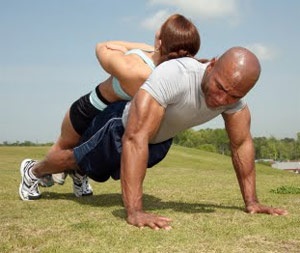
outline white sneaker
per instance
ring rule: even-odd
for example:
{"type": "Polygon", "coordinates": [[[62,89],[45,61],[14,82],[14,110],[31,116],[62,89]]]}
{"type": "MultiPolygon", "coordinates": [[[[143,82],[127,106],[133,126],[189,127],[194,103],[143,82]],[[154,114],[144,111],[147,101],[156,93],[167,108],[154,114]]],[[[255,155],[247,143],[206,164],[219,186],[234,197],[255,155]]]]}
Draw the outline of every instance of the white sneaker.
{"type": "Polygon", "coordinates": [[[21,199],[25,201],[30,200],[35,200],[40,198],[41,194],[38,187],[39,180],[35,177],[32,177],[29,171],[37,161],[29,159],[24,159],[26,160],[23,160],[20,167],[20,171],[22,179],[19,189],[19,195],[21,199]]]}
{"type": "Polygon", "coordinates": [[[88,177],[85,175],[80,175],[76,170],[72,170],[69,174],[73,180],[73,191],[76,197],[79,197],[88,196],[93,194],[93,190],[91,186],[88,181],[88,177]]]}
{"type": "Polygon", "coordinates": [[[53,181],[58,184],[61,185],[63,185],[68,174],[67,172],[61,172],[63,173],[52,174],[53,181]]]}

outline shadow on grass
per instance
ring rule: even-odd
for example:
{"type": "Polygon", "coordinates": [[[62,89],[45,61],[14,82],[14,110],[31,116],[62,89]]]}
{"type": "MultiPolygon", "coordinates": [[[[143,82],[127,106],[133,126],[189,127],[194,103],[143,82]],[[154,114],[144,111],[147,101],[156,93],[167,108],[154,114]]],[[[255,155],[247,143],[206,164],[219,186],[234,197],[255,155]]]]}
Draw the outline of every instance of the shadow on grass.
{"type": "MultiPolygon", "coordinates": [[[[154,196],[147,194],[143,194],[144,202],[144,206],[145,210],[149,211],[160,210],[172,210],[177,212],[192,213],[211,213],[215,211],[215,209],[228,209],[243,210],[242,208],[235,206],[218,205],[211,203],[191,203],[176,201],[164,201],[154,196]]],[[[122,199],[120,193],[102,194],[98,195],[88,196],[80,198],[76,198],[73,193],[61,193],[47,192],[43,192],[43,198],[52,199],[65,199],[75,201],[81,204],[86,205],[101,207],[112,207],[116,206],[118,207],[122,207],[122,210],[116,210],[112,212],[114,216],[125,218],[125,213],[123,207],[122,199]]]]}

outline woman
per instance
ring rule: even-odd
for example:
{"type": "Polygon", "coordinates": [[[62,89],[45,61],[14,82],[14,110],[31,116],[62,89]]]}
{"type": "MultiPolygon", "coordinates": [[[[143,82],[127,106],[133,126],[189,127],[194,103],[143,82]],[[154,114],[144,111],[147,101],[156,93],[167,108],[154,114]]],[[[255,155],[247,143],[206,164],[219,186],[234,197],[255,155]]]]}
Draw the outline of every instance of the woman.
{"type": "MultiPolygon", "coordinates": [[[[98,85],[95,90],[83,96],[74,102],[64,117],[61,128],[61,133],[56,143],[52,146],[44,160],[38,162],[33,166],[54,166],[51,162],[51,158],[56,151],[70,149],[74,148],[79,142],[82,135],[88,127],[93,118],[103,110],[111,103],[120,100],[130,100],[151,73],[154,67],[163,62],[175,58],[188,56],[193,57],[198,51],[200,47],[200,36],[198,31],[194,24],[183,16],[179,14],[174,14],[167,19],[156,33],[155,38],[154,47],[143,43],[134,43],[119,41],[114,41],[97,44],[96,49],[96,55],[103,69],[111,75],[108,79],[98,85]]],[[[92,190],[88,182],[87,177],[72,172],[74,194],[78,197],[92,194],[92,190]]],[[[61,174],[54,174],[54,179],[58,184],[63,184],[65,176],[61,174]]],[[[45,178],[39,183],[44,186],[51,186],[51,182],[48,182],[49,178],[45,178]]]]}

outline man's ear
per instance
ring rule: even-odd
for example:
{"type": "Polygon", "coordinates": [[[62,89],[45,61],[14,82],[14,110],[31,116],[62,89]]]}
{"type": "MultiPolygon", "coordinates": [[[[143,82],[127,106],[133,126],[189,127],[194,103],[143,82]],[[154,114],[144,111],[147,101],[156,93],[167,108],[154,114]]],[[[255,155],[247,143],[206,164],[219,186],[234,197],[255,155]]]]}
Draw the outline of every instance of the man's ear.
{"type": "Polygon", "coordinates": [[[212,58],[210,61],[210,62],[207,67],[206,70],[209,72],[212,70],[218,60],[217,58],[212,58]]]}

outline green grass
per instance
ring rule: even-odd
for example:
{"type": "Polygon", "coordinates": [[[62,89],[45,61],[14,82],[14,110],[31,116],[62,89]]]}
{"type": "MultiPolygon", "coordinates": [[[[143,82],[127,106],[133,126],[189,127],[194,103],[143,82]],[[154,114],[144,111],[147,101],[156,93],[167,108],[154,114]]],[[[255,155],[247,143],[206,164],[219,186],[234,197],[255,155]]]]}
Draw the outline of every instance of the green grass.
{"type": "Polygon", "coordinates": [[[260,201],[265,204],[285,208],[290,212],[287,216],[250,215],[243,212],[244,207],[230,158],[216,154],[174,146],[171,150],[166,159],[156,167],[148,170],[144,185],[144,206],[146,210],[172,218],[173,229],[169,231],[154,231],[148,228],[139,229],[129,225],[124,220],[125,216],[120,193],[120,182],[111,180],[102,184],[91,181],[94,191],[93,197],[77,198],[72,194],[72,185],[69,177],[65,185],[42,189],[43,198],[37,201],[24,202],[19,199],[18,190],[20,181],[19,166],[21,160],[28,157],[41,160],[48,147],[0,147],[0,176],[1,182],[0,193],[0,252],[111,252],[115,253],[148,252],[276,252],[300,252],[300,194],[294,190],[282,193],[279,189],[298,189],[300,185],[300,175],[273,169],[263,165],[257,165],[257,190],[260,201]]]}
{"type": "Polygon", "coordinates": [[[272,189],[272,192],[282,194],[300,194],[300,187],[288,186],[282,186],[276,189],[272,189]]]}

